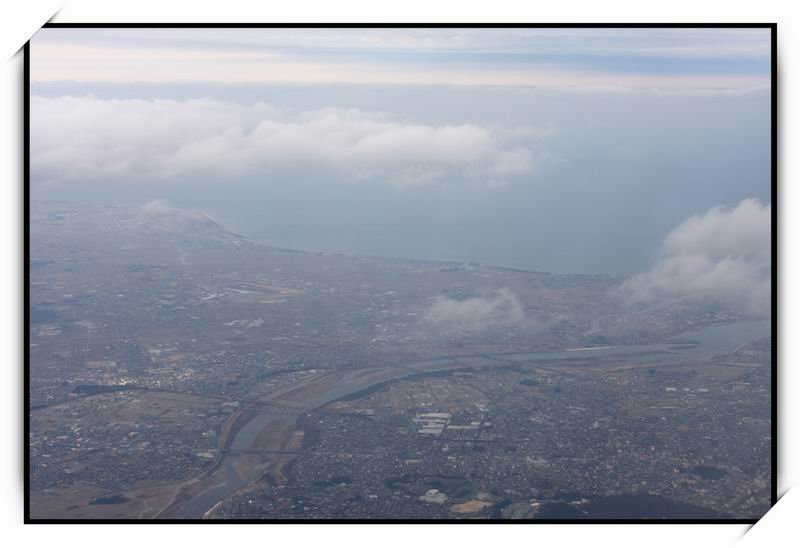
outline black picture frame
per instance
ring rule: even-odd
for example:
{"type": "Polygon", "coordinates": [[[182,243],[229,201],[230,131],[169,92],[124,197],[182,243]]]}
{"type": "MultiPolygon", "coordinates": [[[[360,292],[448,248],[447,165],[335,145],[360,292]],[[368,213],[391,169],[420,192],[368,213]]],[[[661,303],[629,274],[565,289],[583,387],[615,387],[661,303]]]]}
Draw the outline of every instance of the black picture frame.
{"type": "MultiPolygon", "coordinates": [[[[778,440],[778,288],[779,283],[778,274],[778,86],[777,23],[57,23],[47,22],[42,28],[193,28],[407,28],[542,28],[637,29],[754,28],[769,29],[771,36],[771,151],[771,266],[771,333],[772,341],[771,370],[771,506],[777,502],[778,440]]],[[[23,48],[23,250],[23,272],[24,296],[23,301],[24,387],[23,407],[24,427],[23,447],[24,455],[24,524],[33,524],[304,524],[493,524],[497,523],[536,524],[732,524],[748,525],[755,524],[759,519],[722,518],[674,519],[572,519],[438,519],[434,520],[414,519],[244,519],[218,520],[184,519],[81,519],[32,518],[30,509],[30,228],[30,41],[23,48]]]]}

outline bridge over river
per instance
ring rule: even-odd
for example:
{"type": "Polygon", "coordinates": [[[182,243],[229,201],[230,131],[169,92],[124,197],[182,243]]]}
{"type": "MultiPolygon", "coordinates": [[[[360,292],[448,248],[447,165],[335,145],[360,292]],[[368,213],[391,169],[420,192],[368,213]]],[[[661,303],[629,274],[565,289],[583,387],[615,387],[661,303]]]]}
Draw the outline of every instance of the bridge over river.
{"type": "Polygon", "coordinates": [[[743,344],[769,335],[769,321],[754,321],[712,326],[653,344],[569,349],[552,352],[514,352],[441,357],[406,364],[342,372],[328,372],[283,388],[245,405],[232,419],[232,423],[221,443],[222,450],[214,467],[188,485],[158,517],[181,518],[198,518],[206,516],[217,505],[250,483],[270,474],[280,482],[280,469],[303,452],[292,444],[298,418],[303,413],[318,409],[332,402],[421,373],[445,372],[449,370],[493,368],[503,365],[545,364],[552,366],[590,359],[606,358],[637,364],[666,364],[677,361],[700,360],[734,351],[743,344]]]}

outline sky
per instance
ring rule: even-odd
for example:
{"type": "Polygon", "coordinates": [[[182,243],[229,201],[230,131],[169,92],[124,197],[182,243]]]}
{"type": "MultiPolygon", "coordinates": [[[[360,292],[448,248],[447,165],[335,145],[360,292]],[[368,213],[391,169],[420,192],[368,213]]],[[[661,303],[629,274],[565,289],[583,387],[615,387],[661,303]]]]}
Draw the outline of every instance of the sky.
{"type": "MultiPolygon", "coordinates": [[[[763,275],[763,258],[748,248],[718,258],[714,249],[681,253],[669,235],[695,217],[728,227],[726,218],[762,220],[770,205],[770,37],[768,29],[42,29],[31,41],[31,188],[34,199],[74,200],[131,206],[162,199],[176,207],[200,209],[231,229],[275,245],[367,255],[461,260],[551,272],[638,275],[627,291],[641,297],[668,292],[677,262],[688,261],[715,280],[726,257],[742,258],[744,270],[726,274],[732,287],[763,275]]],[[[769,231],[750,247],[768,246],[769,231]]]]}
{"type": "Polygon", "coordinates": [[[765,29],[526,29],[522,28],[372,29],[64,29],[43,29],[32,43],[37,62],[32,68],[32,79],[41,81],[64,80],[119,82],[151,82],[298,83],[331,84],[335,83],[420,85],[561,86],[680,89],[739,89],[769,86],[769,31],[765,29]]]}

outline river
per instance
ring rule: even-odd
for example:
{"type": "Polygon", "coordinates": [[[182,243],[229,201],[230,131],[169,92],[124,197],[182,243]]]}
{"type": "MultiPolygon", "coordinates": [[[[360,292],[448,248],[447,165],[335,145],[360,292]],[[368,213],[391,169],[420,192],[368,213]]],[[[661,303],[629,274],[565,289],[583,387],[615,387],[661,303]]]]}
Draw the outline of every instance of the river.
{"type": "MultiPolygon", "coordinates": [[[[771,324],[769,320],[738,322],[711,326],[684,333],[653,344],[568,349],[551,352],[528,352],[437,358],[376,370],[379,374],[371,376],[367,382],[359,371],[345,373],[322,392],[299,404],[298,414],[303,410],[309,411],[382,383],[394,381],[414,374],[441,371],[454,368],[470,367],[479,368],[497,365],[497,360],[526,362],[555,362],[580,358],[613,358],[632,363],[667,363],[679,360],[701,360],[732,352],[744,344],[768,336],[771,324]]],[[[241,456],[238,451],[247,451],[254,447],[259,434],[273,427],[283,429],[289,420],[293,425],[298,415],[275,415],[266,410],[255,416],[238,430],[230,446],[233,452],[224,455],[217,471],[213,476],[216,480],[206,489],[187,500],[181,506],[177,516],[185,518],[199,518],[219,502],[230,496],[257,477],[241,477],[236,465],[241,456]]],[[[559,514],[561,506],[556,505],[545,510],[544,515],[552,513],[554,517],[572,517],[559,514]]],[[[285,403],[284,392],[273,397],[275,404],[285,403]]],[[[598,501],[593,513],[604,515],[598,501]]],[[[270,402],[269,396],[261,402],[270,402]]],[[[620,506],[614,498],[614,506],[620,506]]],[[[567,513],[574,513],[571,507],[567,513]]]]}

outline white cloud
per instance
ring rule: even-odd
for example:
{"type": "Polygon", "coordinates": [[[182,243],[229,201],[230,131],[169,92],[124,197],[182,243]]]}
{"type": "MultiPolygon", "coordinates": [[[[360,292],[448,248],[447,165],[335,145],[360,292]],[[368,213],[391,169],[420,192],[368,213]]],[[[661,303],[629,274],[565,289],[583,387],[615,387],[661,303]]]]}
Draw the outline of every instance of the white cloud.
{"type": "Polygon", "coordinates": [[[634,277],[625,282],[620,290],[628,302],[652,302],[664,299],[687,297],[710,298],[744,312],[766,314],[770,311],[771,277],[771,207],[753,199],[745,199],[732,209],[714,207],[704,214],[692,217],[670,232],[663,242],[659,260],[649,272],[634,277]]]}
{"type": "Polygon", "coordinates": [[[319,168],[352,181],[383,180],[397,185],[430,183],[449,175],[478,182],[514,177],[530,173],[536,165],[531,151],[502,136],[500,131],[470,124],[433,126],[397,120],[386,114],[331,108],[294,114],[261,103],[244,105],[208,99],[182,101],[162,100],[103,100],[93,97],[63,97],[51,98],[33,97],[31,107],[31,163],[34,182],[60,182],[74,180],[151,179],[200,174],[226,177],[267,173],[273,169],[319,168]]]}
{"type": "Polygon", "coordinates": [[[157,217],[174,214],[177,210],[171,207],[167,201],[161,199],[157,199],[149,202],[140,208],[140,213],[146,217],[157,217]]]}
{"type": "Polygon", "coordinates": [[[480,296],[460,300],[443,297],[438,297],[424,315],[423,321],[437,330],[450,333],[471,333],[493,328],[519,326],[525,319],[523,308],[517,296],[507,288],[502,288],[480,296]]]}

